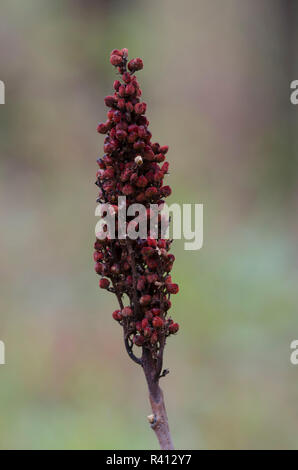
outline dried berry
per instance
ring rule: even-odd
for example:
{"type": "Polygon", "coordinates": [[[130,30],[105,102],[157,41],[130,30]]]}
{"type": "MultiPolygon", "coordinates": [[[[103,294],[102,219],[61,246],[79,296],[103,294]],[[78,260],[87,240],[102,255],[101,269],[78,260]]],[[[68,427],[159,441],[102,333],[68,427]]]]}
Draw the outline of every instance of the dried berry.
{"type": "Polygon", "coordinates": [[[102,123],[100,123],[97,128],[97,131],[102,134],[105,134],[108,130],[108,128],[106,124],[102,123]]]}
{"type": "Polygon", "coordinates": [[[101,252],[95,251],[93,257],[95,262],[101,261],[102,260],[104,256],[101,252]]]}
{"type": "Polygon", "coordinates": [[[141,346],[143,345],[145,340],[144,336],[140,335],[135,335],[133,339],[133,343],[137,346],[141,346]]]}
{"type": "Polygon", "coordinates": [[[137,103],[134,108],[134,109],[136,113],[136,114],[140,114],[140,115],[145,113],[146,111],[146,103],[137,103]]]}
{"type": "Polygon", "coordinates": [[[174,334],[178,332],[179,328],[179,324],[177,323],[172,323],[169,327],[169,332],[172,334],[174,334]]]}
{"type": "Polygon", "coordinates": [[[115,105],[116,102],[115,97],[111,96],[106,96],[104,100],[106,105],[106,106],[110,107],[115,105]]]}
{"type": "Polygon", "coordinates": [[[167,284],[167,291],[172,294],[177,294],[179,291],[179,286],[177,284],[171,283],[169,284],[167,284]]]}
{"type": "Polygon", "coordinates": [[[172,191],[170,187],[171,186],[163,186],[160,191],[162,196],[165,197],[167,197],[171,195],[172,191]]]}
{"type": "Polygon", "coordinates": [[[154,317],[152,321],[152,324],[154,328],[160,328],[162,327],[164,323],[163,319],[157,316],[158,317],[154,317]]]}
{"type": "Polygon", "coordinates": [[[115,66],[122,64],[123,60],[123,58],[118,55],[114,54],[115,55],[111,55],[110,60],[111,64],[115,66]]]}
{"type": "Polygon", "coordinates": [[[133,314],[133,312],[131,308],[129,307],[124,307],[122,310],[122,315],[125,317],[131,317],[133,314]]]}
{"type": "Polygon", "coordinates": [[[138,58],[134,59],[132,59],[128,64],[128,69],[132,72],[134,72],[143,69],[143,63],[142,59],[138,58]]]}
{"type": "Polygon", "coordinates": [[[99,287],[103,289],[107,289],[109,287],[110,283],[111,282],[107,279],[105,278],[101,278],[103,279],[100,279],[99,283],[99,287]]]}
{"type": "Polygon", "coordinates": [[[121,321],[122,319],[122,315],[120,310],[115,310],[117,311],[114,311],[112,315],[115,320],[117,321],[121,321]]]}
{"type": "Polygon", "coordinates": [[[149,295],[144,295],[140,298],[140,302],[139,300],[141,306],[146,306],[150,304],[151,300],[151,296],[149,295]]]}

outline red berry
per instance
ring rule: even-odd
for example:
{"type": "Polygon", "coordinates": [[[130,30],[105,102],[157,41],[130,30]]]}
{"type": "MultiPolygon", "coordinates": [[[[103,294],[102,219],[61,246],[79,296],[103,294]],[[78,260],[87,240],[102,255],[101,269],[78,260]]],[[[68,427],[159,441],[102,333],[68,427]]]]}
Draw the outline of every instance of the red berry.
{"type": "Polygon", "coordinates": [[[151,296],[146,294],[147,295],[143,295],[140,299],[140,305],[142,306],[146,306],[150,304],[151,300],[151,296]]]}
{"type": "Polygon", "coordinates": [[[97,128],[97,132],[101,133],[102,134],[106,134],[107,130],[108,130],[106,124],[102,123],[100,123],[97,128]]]}
{"type": "Polygon", "coordinates": [[[147,276],[147,280],[149,284],[156,283],[154,282],[158,281],[158,275],[155,273],[151,273],[153,274],[148,274],[147,276]]]}
{"type": "Polygon", "coordinates": [[[141,150],[145,147],[145,143],[141,140],[138,140],[134,143],[133,148],[136,150],[141,150]]]}
{"type": "Polygon", "coordinates": [[[110,61],[113,66],[117,66],[121,64],[122,64],[123,60],[123,58],[118,55],[114,54],[115,55],[111,55],[110,60],[110,61]]]}
{"type": "Polygon", "coordinates": [[[138,58],[134,59],[132,59],[128,64],[128,69],[133,72],[143,69],[143,63],[142,59],[138,58]]]}
{"type": "Polygon", "coordinates": [[[114,311],[112,315],[115,320],[117,321],[121,321],[122,319],[121,311],[119,310],[115,310],[117,311],[114,311]]]}
{"type": "Polygon", "coordinates": [[[121,85],[118,90],[119,96],[123,98],[125,95],[125,86],[123,85],[121,85]]]}
{"type": "MultiPolygon", "coordinates": [[[[116,110],[113,115],[113,121],[116,123],[120,123],[121,119],[121,112],[117,110],[116,110]]],[[[114,134],[112,135],[112,131],[115,131],[114,130],[113,128],[112,130],[110,133],[110,134],[114,139],[115,135],[114,134]]]]}
{"type": "Polygon", "coordinates": [[[145,127],[143,126],[139,126],[138,129],[138,136],[143,139],[146,137],[147,133],[147,131],[145,127]]]}
{"type": "Polygon", "coordinates": [[[121,141],[126,139],[127,135],[126,131],[122,130],[118,130],[117,129],[116,134],[117,139],[121,141]]]}
{"type": "Polygon", "coordinates": [[[94,248],[95,250],[99,250],[101,249],[103,244],[103,240],[99,239],[98,238],[94,244],[94,248]]]}
{"type": "Polygon", "coordinates": [[[153,327],[156,328],[161,328],[164,324],[164,323],[163,319],[157,316],[153,318],[152,323],[153,327]]]}
{"type": "Polygon", "coordinates": [[[153,247],[155,248],[157,245],[157,240],[153,238],[147,238],[147,242],[148,246],[153,247]]]}
{"type": "Polygon", "coordinates": [[[153,270],[157,268],[158,264],[157,260],[150,258],[148,259],[147,260],[147,265],[149,269],[153,270]]]}
{"type": "Polygon", "coordinates": [[[104,178],[108,178],[109,179],[114,177],[114,169],[111,167],[109,168],[108,169],[104,171],[103,176],[104,178]]]}
{"type": "MultiPolygon", "coordinates": [[[[153,161],[155,158],[153,151],[151,149],[147,149],[145,146],[144,155],[144,159],[148,161],[153,161]]],[[[153,171],[152,174],[153,176],[153,171]]]]}
{"type": "Polygon", "coordinates": [[[119,98],[118,101],[117,106],[118,104],[118,108],[121,110],[124,110],[126,107],[126,103],[124,99],[123,98],[119,98]]]}
{"type": "Polygon", "coordinates": [[[171,284],[171,283],[166,285],[167,291],[172,294],[177,294],[179,292],[179,288],[178,284],[173,284],[175,283],[171,284]]]}
{"type": "Polygon", "coordinates": [[[131,82],[131,75],[127,72],[125,72],[122,76],[123,81],[127,84],[131,82]]]}
{"type": "Polygon", "coordinates": [[[133,314],[133,312],[131,308],[129,307],[124,307],[122,310],[122,315],[125,317],[131,317],[133,314]]]}
{"type": "Polygon", "coordinates": [[[161,147],[160,148],[160,152],[164,154],[166,154],[168,151],[169,147],[166,145],[161,147]]]}
{"type": "Polygon", "coordinates": [[[129,143],[134,143],[138,137],[138,136],[135,132],[131,132],[128,136],[128,139],[127,139],[129,143]]]}
{"type": "Polygon", "coordinates": [[[134,193],[134,189],[131,184],[127,184],[123,187],[123,191],[122,189],[124,195],[129,196],[133,194],[134,193]]]}
{"type": "Polygon", "coordinates": [[[115,49],[113,50],[112,51],[110,55],[112,56],[113,55],[117,55],[122,56],[122,51],[117,49],[115,49]]]}
{"type": "Polygon", "coordinates": [[[167,197],[171,195],[172,191],[170,187],[171,186],[164,186],[161,188],[161,192],[162,196],[167,197]]]}
{"type": "Polygon", "coordinates": [[[145,316],[146,319],[150,321],[153,319],[153,314],[151,310],[147,310],[149,311],[146,311],[145,316]]]}
{"type": "Polygon", "coordinates": [[[107,278],[104,278],[100,279],[99,283],[99,287],[103,289],[107,289],[109,287],[110,283],[110,282],[107,278]]]}
{"type": "Polygon", "coordinates": [[[102,274],[103,270],[103,265],[100,263],[98,262],[96,263],[94,268],[97,274],[102,274]]]}
{"type": "Polygon", "coordinates": [[[160,163],[164,161],[165,160],[165,156],[164,155],[160,153],[161,154],[156,155],[155,160],[160,163]]]}
{"type": "Polygon", "coordinates": [[[133,339],[133,343],[137,346],[142,346],[145,340],[144,336],[140,335],[135,335],[133,339]]]}
{"type": "Polygon", "coordinates": [[[152,313],[155,317],[156,316],[160,315],[161,311],[162,310],[158,308],[154,308],[152,309],[152,313]]]}
{"type": "Polygon", "coordinates": [[[142,102],[143,103],[137,103],[134,108],[136,114],[142,115],[143,114],[146,112],[146,107],[147,107],[146,103],[142,102]]]}
{"type": "Polygon", "coordinates": [[[127,85],[125,89],[125,93],[128,95],[133,95],[135,92],[135,86],[134,88],[133,83],[132,85],[131,83],[127,85]]]}
{"type": "Polygon", "coordinates": [[[146,198],[149,199],[154,198],[158,196],[158,191],[156,187],[150,187],[146,189],[145,194],[146,198]]]}
{"type": "Polygon", "coordinates": [[[179,324],[177,323],[172,323],[169,327],[169,332],[172,334],[174,334],[178,332],[179,328],[179,324]]]}
{"type": "Polygon", "coordinates": [[[161,170],[163,173],[167,173],[169,168],[169,164],[168,162],[164,162],[161,168],[161,170]]]}
{"type": "Polygon", "coordinates": [[[135,64],[136,70],[140,70],[143,69],[143,62],[141,58],[136,58],[135,60],[135,64]]]}
{"type": "Polygon", "coordinates": [[[104,100],[106,105],[106,106],[110,107],[114,106],[114,105],[116,101],[115,97],[113,96],[106,96],[104,100]]]}
{"type": "Polygon", "coordinates": [[[148,182],[147,178],[143,175],[141,175],[138,180],[136,184],[137,184],[138,188],[145,188],[147,186],[148,182]]]}
{"type": "Polygon", "coordinates": [[[108,119],[111,121],[113,120],[114,113],[115,111],[114,109],[110,109],[107,114],[108,119]]]}
{"type": "Polygon", "coordinates": [[[93,255],[94,261],[97,262],[102,260],[103,258],[103,254],[101,252],[95,251],[93,255]]]}
{"type": "Polygon", "coordinates": [[[138,132],[138,126],[135,124],[133,124],[128,127],[128,132],[131,133],[133,132],[136,133],[138,132]]]}
{"type": "Polygon", "coordinates": [[[113,86],[113,88],[117,91],[118,91],[120,86],[121,86],[121,82],[119,80],[115,80],[113,86]]]}
{"type": "Polygon", "coordinates": [[[127,102],[126,104],[126,108],[127,112],[131,113],[132,112],[134,108],[133,109],[133,104],[131,102],[127,102]]]}
{"type": "Polygon", "coordinates": [[[143,256],[149,256],[153,254],[154,253],[154,249],[152,247],[148,246],[146,248],[146,246],[142,248],[141,252],[143,256]]]}
{"type": "Polygon", "coordinates": [[[148,319],[146,318],[144,318],[141,323],[142,329],[144,329],[148,326],[149,322],[148,324],[148,319]]]}
{"type": "Polygon", "coordinates": [[[162,239],[158,240],[158,246],[161,250],[161,248],[166,249],[167,244],[165,239],[162,239]]]}

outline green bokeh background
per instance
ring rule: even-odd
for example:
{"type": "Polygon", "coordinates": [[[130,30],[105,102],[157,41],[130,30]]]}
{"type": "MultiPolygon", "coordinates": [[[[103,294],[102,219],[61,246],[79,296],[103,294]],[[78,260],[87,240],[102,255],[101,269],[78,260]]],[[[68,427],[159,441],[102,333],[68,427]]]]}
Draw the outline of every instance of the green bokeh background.
{"type": "Polygon", "coordinates": [[[176,241],[173,248],[176,258],[173,274],[181,288],[174,300],[173,315],[181,325],[181,332],[168,340],[164,365],[172,372],[162,380],[174,442],[178,449],[297,448],[298,368],[290,364],[290,342],[298,337],[297,298],[297,110],[289,102],[289,81],[298,78],[295,62],[295,1],[281,0],[154,0],[148,1],[58,0],[2,0],[0,8],[0,79],[6,83],[6,105],[0,106],[1,296],[0,339],[6,343],[6,366],[0,366],[0,449],[158,449],[157,440],[145,420],[150,411],[143,372],[126,357],[119,328],[110,317],[117,303],[113,295],[98,290],[98,280],[93,270],[92,249],[94,240],[96,188],[94,184],[97,160],[104,141],[96,132],[96,124],[106,116],[102,98],[111,92],[115,72],[108,62],[110,49],[127,47],[131,57],[142,56],[146,68],[139,75],[154,141],[170,145],[169,158],[171,173],[168,180],[174,190],[169,202],[204,203],[204,245],[201,251],[184,251],[183,241],[176,241]]]}

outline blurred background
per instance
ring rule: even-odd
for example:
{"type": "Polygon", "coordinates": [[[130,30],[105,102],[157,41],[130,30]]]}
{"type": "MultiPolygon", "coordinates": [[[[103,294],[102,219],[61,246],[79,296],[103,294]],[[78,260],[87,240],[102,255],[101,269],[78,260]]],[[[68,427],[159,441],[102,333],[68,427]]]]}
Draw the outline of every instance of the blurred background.
{"type": "Polygon", "coordinates": [[[0,366],[0,448],[5,449],[158,449],[157,441],[145,418],[150,411],[143,371],[128,359],[123,347],[121,330],[110,317],[117,304],[113,295],[99,290],[92,260],[97,189],[95,185],[96,159],[102,154],[103,138],[96,133],[97,123],[105,118],[104,95],[111,93],[115,72],[108,59],[111,49],[128,47],[130,58],[140,56],[144,61],[144,70],[138,73],[154,139],[171,147],[168,155],[171,173],[167,180],[174,190],[169,202],[204,203],[204,247],[199,251],[184,251],[182,239],[173,245],[176,261],[172,277],[180,284],[180,294],[174,298],[173,316],[180,324],[182,330],[168,341],[164,364],[172,373],[162,380],[174,442],[177,449],[270,449],[297,448],[298,368],[290,364],[290,342],[298,338],[297,295],[298,270],[297,249],[297,108],[290,104],[290,82],[298,77],[295,59],[297,2],[289,0],[150,0],[26,0],[2,0],[0,10],[0,79],[6,83],[6,105],[0,106],[1,294],[0,339],[6,343],[6,366],[0,366]]]}

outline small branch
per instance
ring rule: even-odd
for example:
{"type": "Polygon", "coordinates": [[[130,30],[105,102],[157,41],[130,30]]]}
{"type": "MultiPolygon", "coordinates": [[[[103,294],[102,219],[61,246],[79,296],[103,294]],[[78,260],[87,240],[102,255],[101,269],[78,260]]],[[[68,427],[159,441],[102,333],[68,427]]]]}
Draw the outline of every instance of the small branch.
{"type": "Polygon", "coordinates": [[[130,358],[136,363],[140,365],[142,365],[142,360],[136,356],[134,354],[132,350],[132,346],[129,344],[129,340],[127,335],[125,331],[124,332],[124,342],[126,350],[130,358]]]}
{"type": "MultiPolygon", "coordinates": [[[[140,365],[142,365],[142,363],[141,359],[135,356],[132,350],[132,345],[129,344],[129,337],[127,331],[127,330],[123,325],[124,338],[124,342],[126,350],[130,358],[136,363],[140,365]]],[[[121,295],[116,286],[114,281],[112,281],[114,288],[118,301],[120,309],[123,310],[124,307],[121,295]]]]}
{"type": "Polygon", "coordinates": [[[170,373],[169,369],[164,369],[162,373],[160,374],[159,379],[163,377],[164,377],[170,373]]]}
{"type": "Polygon", "coordinates": [[[123,310],[124,307],[121,294],[118,289],[114,280],[112,278],[112,284],[114,289],[114,293],[115,293],[119,304],[120,310],[123,310]]]}
{"type": "Polygon", "coordinates": [[[160,342],[160,345],[158,354],[157,359],[156,374],[155,379],[158,379],[160,376],[162,370],[163,362],[163,355],[165,344],[165,337],[163,337],[160,342]]]}

